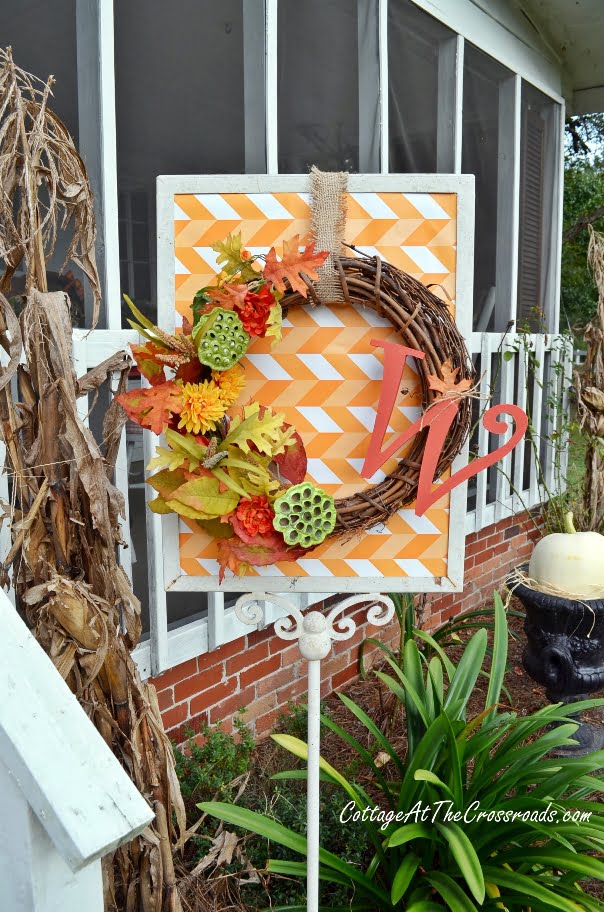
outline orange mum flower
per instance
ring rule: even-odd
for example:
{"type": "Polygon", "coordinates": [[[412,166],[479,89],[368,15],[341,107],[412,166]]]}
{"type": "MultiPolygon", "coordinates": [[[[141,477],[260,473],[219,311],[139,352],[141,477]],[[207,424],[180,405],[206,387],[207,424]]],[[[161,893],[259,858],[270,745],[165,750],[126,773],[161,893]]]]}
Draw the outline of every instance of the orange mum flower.
{"type": "MultiPolygon", "coordinates": [[[[242,526],[244,531],[248,536],[252,537],[258,534],[265,535],[273,530],[273,525],[274,513],[265,495],[260,495],[245,499],[240,500],[235,513],[236,518],[242,526]]],[[[238,532],[236,525],[234,530],[238,532]]]]}
{"type": "Polygon", "coordinates": [[[239,364],[235,364],[230,368],[224,371],[212,371],[212,380],[218,388],[220,397],[225,407],[228,408],[236,402],[245,385],[245,371],[239,364]]]}
{"type": "Polygon", "coordinates": [[[182,388],[183,398],[183,406],[180,414],[179,429],[184,427],[189,433],[198,434],[215,429],[216,422],[222,418],[225,412],[225,405],[221,397],[219,388],[211,381],[204,381],[200,383],[185,383],[182,388]]]}

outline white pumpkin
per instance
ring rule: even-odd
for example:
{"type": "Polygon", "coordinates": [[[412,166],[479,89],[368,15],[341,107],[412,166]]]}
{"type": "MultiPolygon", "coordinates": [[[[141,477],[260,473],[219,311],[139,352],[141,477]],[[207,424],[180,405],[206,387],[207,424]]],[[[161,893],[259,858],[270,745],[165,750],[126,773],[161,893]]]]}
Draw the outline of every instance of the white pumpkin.
{"type": "Polygon", "coordinates": [[[529,567],[529,576],[535,586],[558,591],[562,594],[579,599],[595,599],[604,597],[604,536],[595,532],[576,532],[572,522],[572,512],[565,516],[566,532],[548,534],[536,544],[531,557],[529,567]]]}

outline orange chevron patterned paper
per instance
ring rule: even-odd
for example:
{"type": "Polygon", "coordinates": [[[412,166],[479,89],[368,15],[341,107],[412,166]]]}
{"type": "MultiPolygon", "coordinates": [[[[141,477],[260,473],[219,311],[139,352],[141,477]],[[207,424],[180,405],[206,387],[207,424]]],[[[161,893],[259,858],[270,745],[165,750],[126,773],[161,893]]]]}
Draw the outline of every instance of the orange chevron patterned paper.
{"type": "MultiPolygon", "coordinates": [[[[241,402],[253,399],[281,411],[302,436],[309,458],[307,477],[338,499],[368,487],[360,474],[375,419],[383,369],[382,352],[370,345],[370,339],[397,339],[389,323],[369,310],[336,304],[314,308],[298,308],[284,320],[283,341],[271,351],[267,340],[255,339],[244,361],[247,383],[241,402]]],[[[275,244],[279,254],[282,240],[308,233],[310,220],[309,199],[307,193],[268,193],[176,194],[174,198],[175,300],[178,313],[187,315],[196,290],[211,283],[218,269],[211,245],[234,231],[241,231],[244,245],[255,254],[266,253],[275,244]]],[[[424,283],[438,285],[435,291],[454,305],[456,257],[456,193],[361,192],[348,194],[346,240],[365,254],[376,254],[424,283]]],[[[250,575],[296,577],[446,577],[449,521],[448,495],[418,518],[411,507],[400,510],[385,527],[381,525],[349,540],[328,540],[303,559],[254,569],[250,575]]],[[[180,562],[183,573],[192,576],[218,576],[217,541],[181,521],[180,562]]],[[[389,429],[398,434],[419,417],[420,394],[413,361],[406,366],[401,397],[389,429]]],[[[396,465],[395,459],[382,468],[386,473],[396,465]]],[[[384,477],[381,470],[371,481],[375,483],[384,477]]]]}

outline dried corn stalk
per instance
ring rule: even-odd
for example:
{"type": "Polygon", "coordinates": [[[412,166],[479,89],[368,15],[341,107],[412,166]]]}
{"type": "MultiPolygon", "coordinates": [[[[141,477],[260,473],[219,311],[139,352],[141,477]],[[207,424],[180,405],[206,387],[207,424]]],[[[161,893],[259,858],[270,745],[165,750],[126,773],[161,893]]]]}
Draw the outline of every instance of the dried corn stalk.
{"type": "Polygon", "coordinates": [[[110,377],[119,377],[118,388],[124,390],[130,363],[127,353],[119,353],[78,380],[72,369],[71,326],[67,296],[63,292],[47,293],[45,265],[53,246],[61,212],[72,224],[71,258],[86,271],[98,306],[99,289],[94,252],[95,231],[91,192],[83,164],[65,127],[47,107],[51,82],[39,89],[33,78],[14,66],[10,50],[0,53],[0,253],[7,267],[1,285],[6,292],[15,269],[24,261],[27,269],[27,301],[19,321],[0,290],[0,344],[7,354],[0,375],[0,420],[10,481],[12,548],[0,566],[5,586],[11,575],[19,606],[37,638],[86,711],[156,812],[155,822],[142,835],[105,861],[105,909],[148,912],[180,912],[180,902],[174,874],[173,852],[185,838],[185,815],[170,744],[163,730],[154,687],[142,682],[130,653],[140,638],[140,605],[116,557],[120,544],[120,519],[124,514],[124,498],[111,481],[125,415],[116,402],[105,413],[102,451],[78,414],[77,398],[96,391],[110,377]]]}
{"type": "Polygon", "coordinates": [[[590,238],[588,250],[588,259],[599,294],[597,313],[585,329],[585,339],[587,343],[587,355],[583,375],[576,374],[575,382],[579,417],[582,431],[587,436],[586,467],[584,486],[584,527],[601,532],[604,522],[604,234],[595,231],[589,226],[590,238]]]}

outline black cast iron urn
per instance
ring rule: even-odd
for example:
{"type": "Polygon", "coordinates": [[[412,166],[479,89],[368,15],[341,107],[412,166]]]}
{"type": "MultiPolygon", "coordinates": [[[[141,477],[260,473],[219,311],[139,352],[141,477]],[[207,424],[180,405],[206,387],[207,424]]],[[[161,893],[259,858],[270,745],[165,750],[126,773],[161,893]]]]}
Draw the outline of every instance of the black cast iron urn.
{"type": "MultiPolygon", "coordinates": [[[[527,641],[523,657],[524,668],[533,680],[546,687],[546,696],[553,703],[569,703],[584,699],[604,688],[604,599],[586,600],[575,600],[536,591],[516,581],[509,586],[525,607],[526,613],[524,625],[527,641]]],[[[579,742],[577,747],[563,749],[566,754],[582,755],[604,748],[604,725],[583,721],[572,739],[579,742]]],[[[599,710],[592,713],[599,716],[599,710]]]]}

